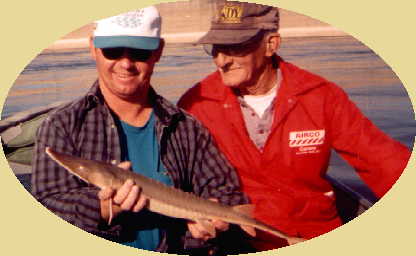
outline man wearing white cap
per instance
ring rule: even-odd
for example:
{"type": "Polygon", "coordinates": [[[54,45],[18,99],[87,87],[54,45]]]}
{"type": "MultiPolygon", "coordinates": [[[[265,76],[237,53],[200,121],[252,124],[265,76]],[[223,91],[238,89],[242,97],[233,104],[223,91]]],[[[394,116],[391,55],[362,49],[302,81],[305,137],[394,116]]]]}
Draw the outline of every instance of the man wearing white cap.
{"type": "MultiPolygon", "coordinates": [[[[127,181],[117,192],[107,188],[100,191],[95,187],[86,184],[58,165],[45,154],[45,148],[50,147],[59,152],[117,164],[123,161],[131,161],[132,170],[164,183],[198,195],[202,197],[215,199],[222,203],[231,205],[247,203],[247,198],[239,191],[239,182],[234,170],[218,150],[207,130],[197,121],[158,95],[150,85],[150,80],[155,63],[160,59],[164,43],[160,36],[161,19],[155,6],[126,13],[99,21],[90,42],[90,49],[98,71],[98,79],[85,96],[57,110],[46,119],[38,130],[34,159],[32,181],[33,195],[49,209],[67,221],[89,232],[114,241],[143,249],[177,253],[193,253],[197,248],[199,253],[214,252],[218,248],[205,241],[211,238],[199,224],[175,220],[145,210],[146,198],[140,195],[140,188],[131,181],[127,181]],[[110,218],[112,212],[112,222],[108,225],[110,218]]],[[[228,229],[228,224],[214,219],[213,223],[219,231],[228,229]]]]}

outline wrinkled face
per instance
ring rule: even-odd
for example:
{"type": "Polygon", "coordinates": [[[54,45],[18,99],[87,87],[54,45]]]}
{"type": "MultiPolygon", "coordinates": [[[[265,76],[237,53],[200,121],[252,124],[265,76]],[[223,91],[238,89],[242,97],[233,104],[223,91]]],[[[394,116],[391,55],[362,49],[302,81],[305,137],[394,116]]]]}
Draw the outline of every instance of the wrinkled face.
{"type": "Polygon", "coordinates": [[[240,45],[213,45],[213,59],[221,75],[223,81],[225,85],[233,87],[241,87],[255,83],[260,73],[263,70],[266,63],[265,52],[262,39],[248,44],[240,45]]]}
{"type": "Polygon", "coordinates": [[[101,88],[103,92],[125,100],[134,100],[141,95],[146,94],[150,85],[150,79],[153,72],[154,65],[158,61],[159,57],[156,51],[150,51],[125,48],[119,48],[101,49],[91,46],[91,51],[93,58],[96,62],[96,65],[101,88]]]}
{"type": "Polygon", "coordinates": [[[221,75],[224,84],[231,87],[238,87],[240,88],[255,85],[264,71],[267,65],[270,61],[270,57],[277,49],[281,39],[277,36],[269,37],[271,36],[266,36],[263,38],[259,38],[242,44],[230,45],[212,45],[211,54],[216,65],[221,75]],[[268,45],[272,40],[272,44],[268,45]]]}

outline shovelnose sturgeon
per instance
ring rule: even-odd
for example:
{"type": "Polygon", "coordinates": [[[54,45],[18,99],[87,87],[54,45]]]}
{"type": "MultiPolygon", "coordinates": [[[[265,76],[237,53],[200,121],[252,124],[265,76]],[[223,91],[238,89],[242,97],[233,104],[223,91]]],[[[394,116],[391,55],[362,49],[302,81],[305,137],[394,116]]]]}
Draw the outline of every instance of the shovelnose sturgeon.
{"type": "Polygon", "coordinates": [[[148,199],[147,208],[151,211],[164,215],[176,218],[181,218],[191,220],[203,224],[211,234],[215,234],[215,228],[207,224],[207,220],[220,220],[230,223],[240,225],[242,229],[251,235],[255,237],[255,228],[259,229],[285,239],[289,241],[293,238],[274,228],[251,217],[252,205],[227,206],[213,201],[201,198],[193,194],[182,191],[141,175],[104,162],[84,159],[66,154],[59,153],[47,147],[46,152],[51,158],[70,172],[81,179],[100,188],[110,187],[114,189],[121,187],[127,179],[133,180],[141,189],[141,193],[148,199]]]}

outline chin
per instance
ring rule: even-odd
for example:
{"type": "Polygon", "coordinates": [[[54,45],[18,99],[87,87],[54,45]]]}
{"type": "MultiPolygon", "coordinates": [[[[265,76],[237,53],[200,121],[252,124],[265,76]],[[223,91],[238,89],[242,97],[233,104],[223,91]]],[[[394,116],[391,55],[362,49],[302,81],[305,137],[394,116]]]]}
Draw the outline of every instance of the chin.
{"type": "Polygon", "coordinates": [[[229,87],[235,88],[239,87],[243,84],[245,79],[241,77],[234,72],[234,74],[221,74],[222,80],[224,84],[225,85],[229,87]]]}
{"type": "Polygon", "coordinates": [[[229,87],[231,87],[235,88],[240,86],[241,82],[241,81],[234,79],[228,79],[223,77],[222,80],[224,84],[225,85],[229,87]]]}

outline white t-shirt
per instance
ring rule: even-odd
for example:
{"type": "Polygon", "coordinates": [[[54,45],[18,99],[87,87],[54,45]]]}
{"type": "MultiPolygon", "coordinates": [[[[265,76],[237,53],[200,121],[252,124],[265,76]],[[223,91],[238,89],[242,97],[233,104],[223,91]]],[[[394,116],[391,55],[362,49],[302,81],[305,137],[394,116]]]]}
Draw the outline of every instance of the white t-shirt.
{"type": "Polygon", "coordinates": [[[270,106],[274,99],[277,93],[277,83],[270,91],[263,95],[247,95],[243,96],[244,101],[254,110],[259,117],[262,117],[266,109],[270,106]]]}

